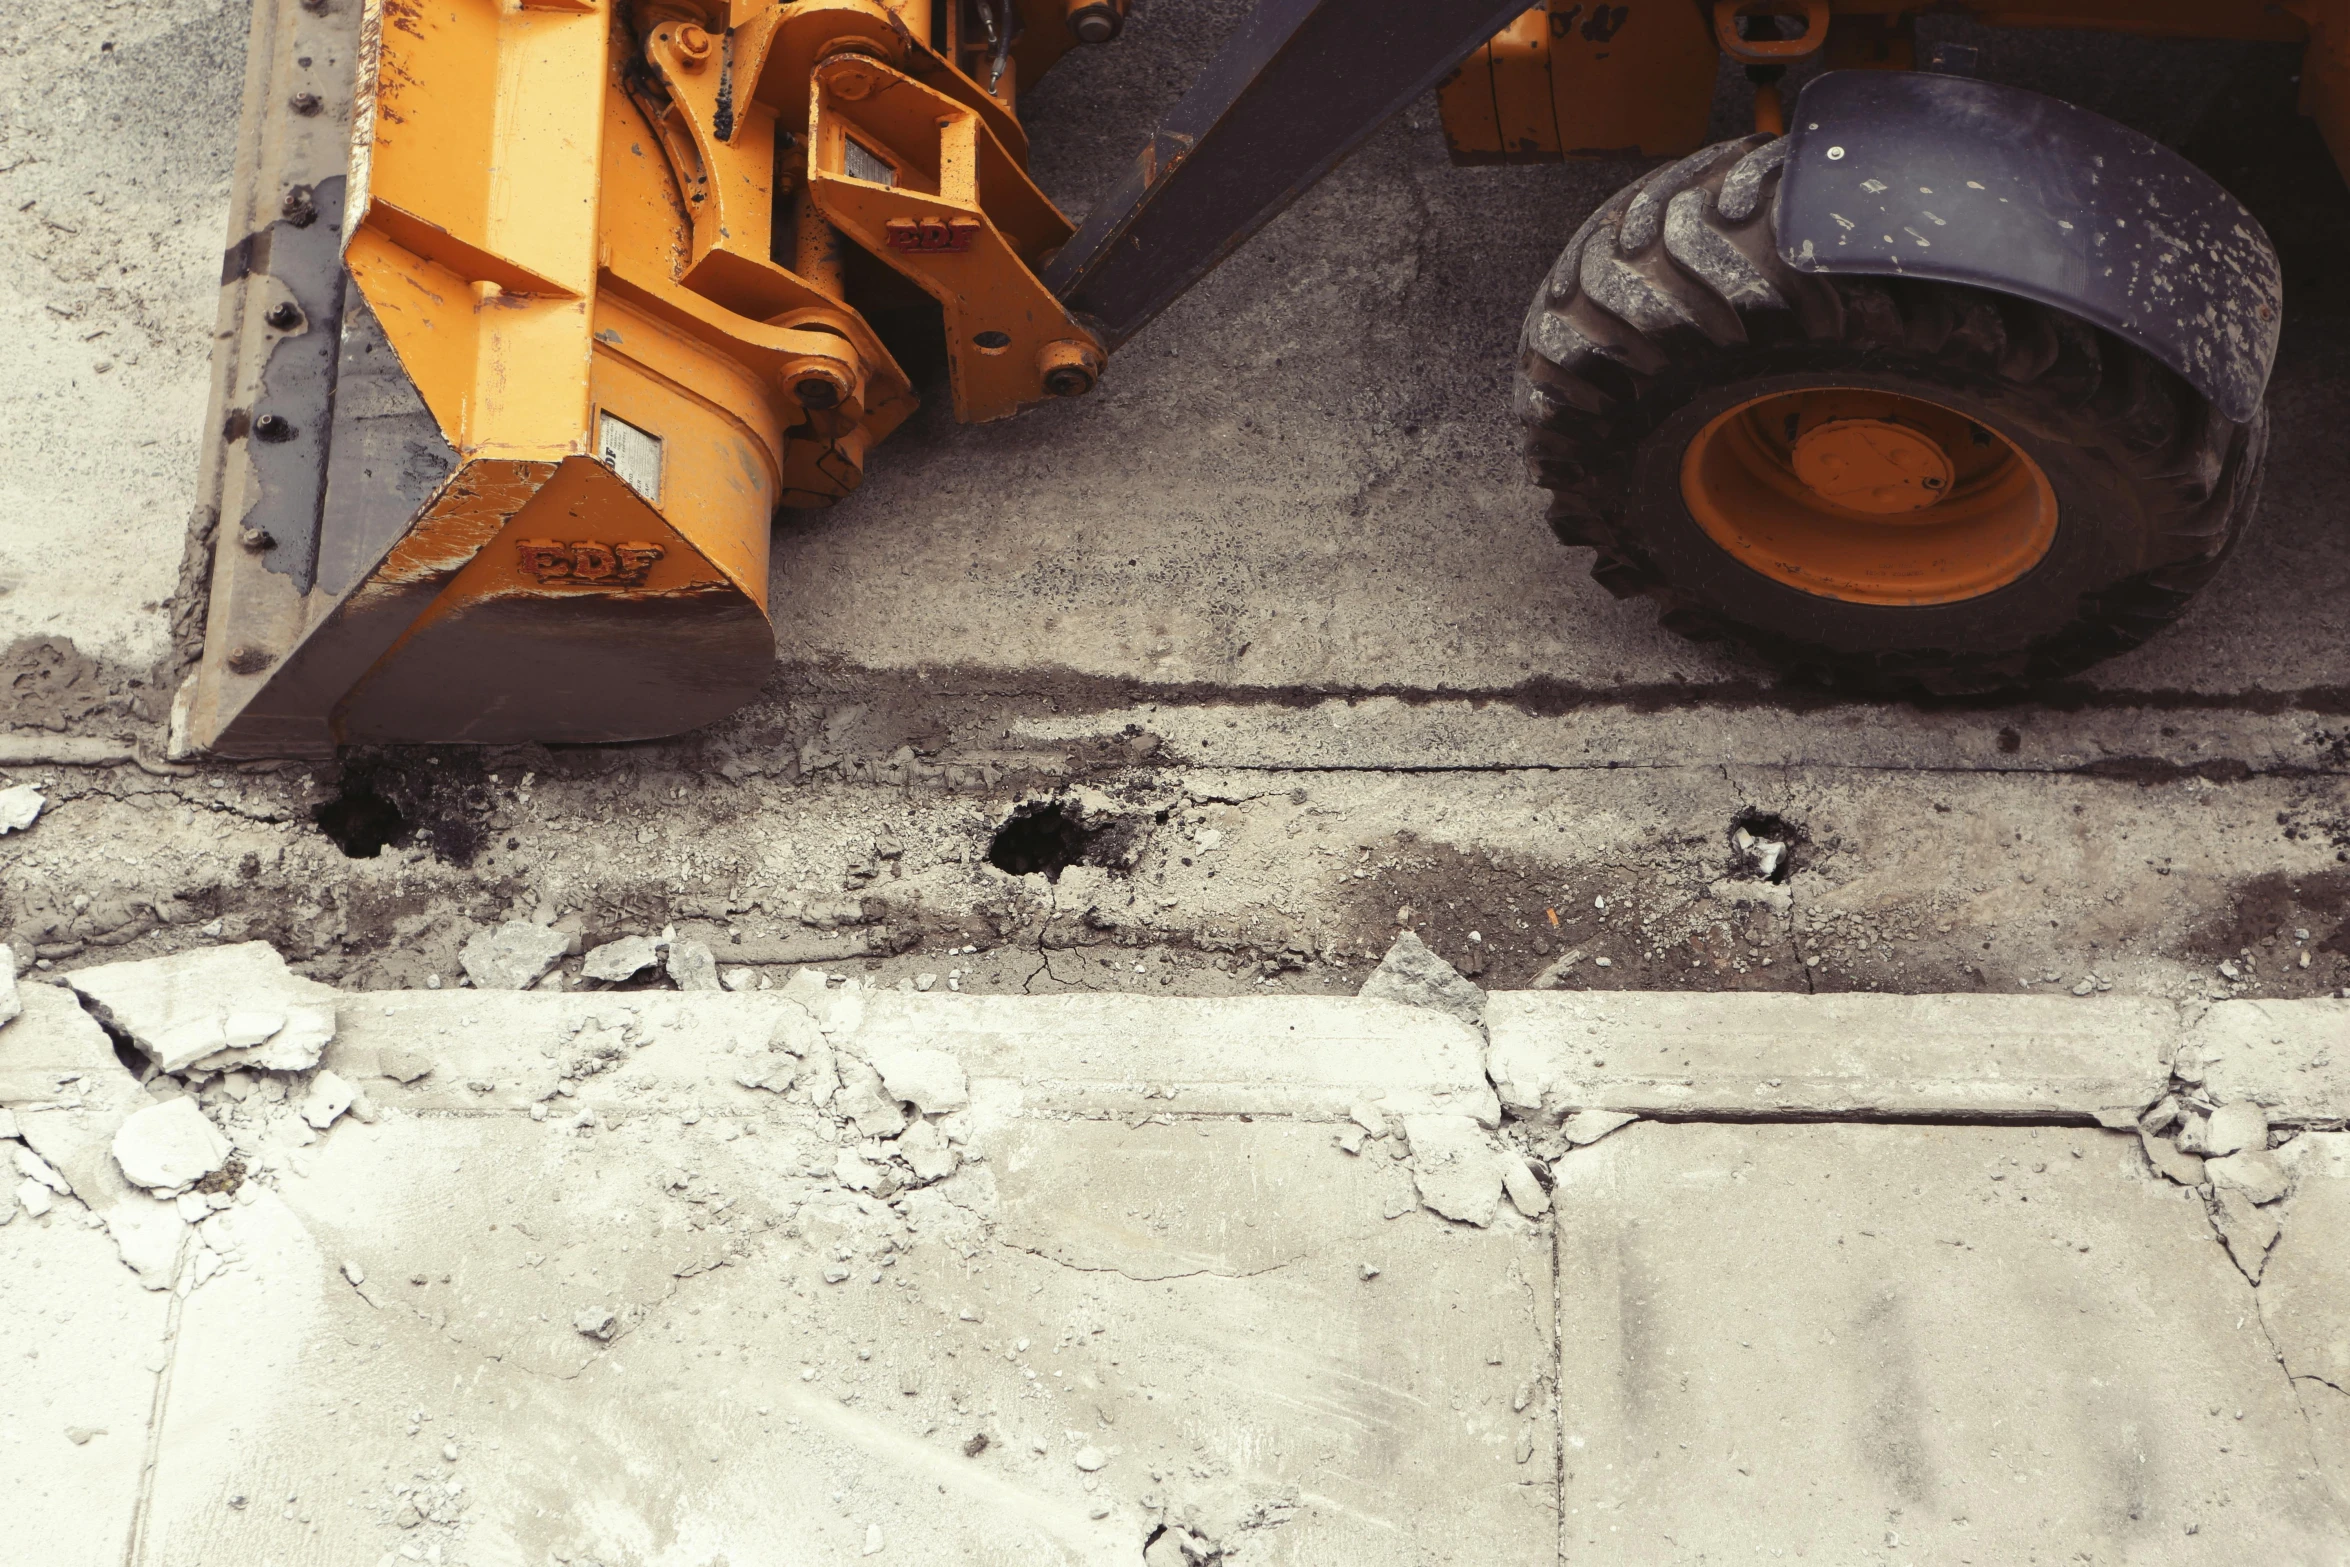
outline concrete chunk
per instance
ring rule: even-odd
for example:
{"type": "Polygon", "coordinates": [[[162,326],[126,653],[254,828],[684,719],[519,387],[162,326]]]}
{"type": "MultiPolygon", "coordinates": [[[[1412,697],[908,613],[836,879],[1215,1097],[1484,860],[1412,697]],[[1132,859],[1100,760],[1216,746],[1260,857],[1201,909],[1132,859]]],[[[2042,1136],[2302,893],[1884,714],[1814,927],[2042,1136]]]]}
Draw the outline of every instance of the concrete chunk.
{"type": "Polygon", "coordinates": [[[2166,1002],[2127,997],[1913,996],[1579,992],[1499,992],[1487,1004],[1488,1066],[1504,1104],[1526,1112],[1594,1108],[1653,1114],[1921,1114],[2032,1118],[2071,1112],[2125,1127],[2164,1093],[2177,1034],[2174,1012],[2166,1002]]]}
{"type": "Polygon", "coordinates": [[[2255,1205],[2277,1202],[2290,1190],[2290,1176],[2277,1155],[2264,1149],[2246,1150],[2204,1162],[2206,1176],[2214,1185],[2240,1191],[2255,1205]]]}
{"type": "Polygon", "coordinates": [[[1567,1118],[1562,1125],[1562,1133],[1569,1143],[1579,1146],[1591,1144],[1631,1123],[1637,1118],[1626,1111],[1579,1110],[1567,1118]]]}
{"type": "Polygon", "coordinates": [[[631,978],[660,960],[660,943],[650,937],[635,934],[589,950],[583,963],[582,972],[585,977],[606,982],[620,982],[631,978]]]}
{"type": "Polygon", "coordinates": [[[50,1212],[54,1204],[54,1197],[51,1191],[41,1182],[29,1177],[19,1181],[14,1191],[14,1200],[30,1218],[41,1219],[50,1212]]]}
{"type": "Polygon", "coordinates": [[[36,1182],[58,1195],[68,1195],[71,1189],[68,1183],[50,1164],[31,1148],[18,1144],[10,1150],[13,1165],[19,1175],[36,1182]]]}
{"type": "Polygon", "coordinates": [[[300,1107],[302,1118],[314,1129],[323,1130],[353,1105],[356,1091],[352,1085],[331,1070],[321,1070],[314,1075],[300,1107]]]}
{"type": "Polygon", "coordinates": [[[1405,930],[1398,937],[1358,993],[1363,1000],[1385,1001],[1432,1009],[1474,1026],[1479,1022],[1486,1002],[1486,993],[1460,974],[1451,964],[1429,949],[1415,933],[1405,930]]]}
{"type": "Polygon", "coordinates": [[[2196,1155],[2181,1150],[2168,1139],[2141,1130],[2139,1134],[2143,1151],[2149,1163],[2160,1175],[2177,1184],[2190,1188],[2204,1184],[2205,1161],[2196,1155]]]}
{"type": "Polygon", "coordinates": [[[0,836],[29,829],[37,819],[45,805],[45,796],[33,785],[18,785],[0,790],[0,836]]]}
{"type": "Polygon", "coordinates": [[[229,1142],[202,1113],[194,1099],[182,1096],[138,1111],[126,1118],[112,1140],[112,1152],[124,1175],[133,1183],[153,1191],[175,1191],[221,1168],[232,1148],[229,1142]]]}
{"type": "Polygon", "coordinates": [[[14,953],[10,946],[0,942],[0,1026],[4,1026],[22,1013],[22,1003],[19,996],[14,953]]]}
{"type": "Polygon", "coordinates": [[[913,1104],[922,1114],[940,1114],[963,1108],[970,1102],[966,1075],[960,1062],[949,1052],[877,1040],[868,1047],[868,1056],[890,1098],[913,1104]]]}
{"type": "Polygon", "coordinates": [[[917,1119],[891,1145],[894,1152],[906,1161],[917,1180],[925,1183],[943,1179],[953,1173],[959,1162],[959,1156],[933,1122],[917,1119]]]}
{"type": "Polygon", "coordinates": [[[1503,1158],[1475,1119],[1459,1115],[1408,1115],[1401,1119],[1410,1151],[1415,1182],[1423,1204],[1446,1218],[1482,1227],[1492,1223],[1504,1189],[1503,1158]]]}
{"type": "Polygon", "coordinates": [[[719,991],[724,989],[712,949],[703,942],[679,939],[669,942],[666,960],[666,972],[681,991],[719,991]]]}
{"type": "Polygon", "coordinates": [[[1502,1181],[1509,1199],[1522,1215],[1530,1219],[1539,1217],[1549,1207],[1549,1197],[1525,1159],[1511,1151],[1504,1151],[1500,1156],[1502,1181]]]}
{"type": "Polygon", "coordinates": [[[2190,1033],[2179,1051],[2180,1076],[2201,1084],[2217,1103],[2254,1101],[2265,1108],[2269,1122],[2298,1125],[2350,1119],[2350,1000],[2304,1001],[2229,1001],[2210,1006],[2190,1033]]]}
{"type": "Polygon", "coordinates": [[[2217,1107],[2201,1130],[2201,1151],[2211,1156],[2233,1155],[2248,1149],[2267,1149],[2269,1120],[2261,1105],[2248,1100],[2240,1100],[2217,1107]]]}
{"type": "Polygon", "coordinates": [[[860,1132],[867,1136],[894,1137],[906,1128],[907,1119],[897,1100],[883,1091],[881,1078],[872,1066],[865,1062],[845,1056],[836,1061],[841,1089],[829,1106],[834,1114],[849,1118],[860,1132]]]}
{"type": "Polygon", "coordinates": [[[292,973],[276,950],[264,942],[249,942],[74,971],[66,978],[101,1021],[123,1033],[162,1071],[222,1071],[241,1065],[296,1072],[315,1066],[334,1032],[336,991],[292,973]]]}
{"type": "Polygon", "coordinates": [[[148,1096],[118,1058],[107,1034],[68,989],[38,983],[22,986],[20,997],[24,1010],[19,1019],[0,1032],[0,1105],[48,1105],[66,1103],[81,1107],[111,1107],[126,1111],[148,1102],[148,1096]]]}
{"type": "Polygon", "coordinates": [[[572,939],[567,933],[526,920],[507,920],[493,929],[478,931],[464,943],[459,958],[470,981],[477,990],[524,990],[535,984],[555,966],[565,954],[572,939]]]}

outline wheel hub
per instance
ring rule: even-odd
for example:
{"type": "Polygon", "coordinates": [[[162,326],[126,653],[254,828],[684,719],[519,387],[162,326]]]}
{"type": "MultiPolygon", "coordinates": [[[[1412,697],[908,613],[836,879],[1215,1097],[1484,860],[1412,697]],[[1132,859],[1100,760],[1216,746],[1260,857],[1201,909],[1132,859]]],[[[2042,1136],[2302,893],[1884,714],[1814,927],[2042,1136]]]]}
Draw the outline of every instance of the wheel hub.
{"type": "Polygon", "coordinates": [[[1800,437],[1791,454],[1792,471],[1806,486],[1828,502],[1871,515],[1892,516],[1928,508],[1947,496],[1956,470],[1941,446],[1923,431],[1882,419],[1838,419],[1814,426],[1800,437]]]}
{"type": "Polygon", "coordinates": [[[1681,460],[1682,496],[1692,519],[1726,554],[1769,579],[1818,597],[1891,607],[1947,604],[1981,596],[2013,583],[2038,565],[2054,543],[2058,516],[2054,490],[2037,463],[2013,442],[1955,409],[1913,395],[1832,386],[1757,398],[1715,417],[1692,439],[1681,460]]]}

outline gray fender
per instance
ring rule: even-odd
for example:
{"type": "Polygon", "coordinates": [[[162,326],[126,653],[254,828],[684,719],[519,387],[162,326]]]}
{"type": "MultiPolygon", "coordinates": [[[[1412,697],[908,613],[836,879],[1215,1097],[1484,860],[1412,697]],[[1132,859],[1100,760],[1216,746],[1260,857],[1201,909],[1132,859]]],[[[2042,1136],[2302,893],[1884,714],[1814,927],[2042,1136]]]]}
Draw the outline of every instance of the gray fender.
{"type": "Polygon", "coordinates": [[[2262,227],[2236,198],[2173,150],[2087,110],[2032,92],[1973,79],[1913,72],[1839,71],[1814,78],[1791,114],[1777,225],[1784,260],[1800,271],[1830,275],[1906,276],[1974,286],[2041,302],[2103,328],[2174,370],[2231,421],[2246,423],[2260,406],[2275,355],[2282,314],[2279,260],[2262,227]]]}

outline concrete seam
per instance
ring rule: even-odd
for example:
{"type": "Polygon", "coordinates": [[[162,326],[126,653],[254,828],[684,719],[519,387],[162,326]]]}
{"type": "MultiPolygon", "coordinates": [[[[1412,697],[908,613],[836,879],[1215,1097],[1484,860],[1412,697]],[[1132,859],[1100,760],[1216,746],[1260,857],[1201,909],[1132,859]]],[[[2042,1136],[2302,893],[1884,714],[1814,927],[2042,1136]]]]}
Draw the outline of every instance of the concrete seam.
{"type": "Polygon", "coordinates": [[[174,1261],[171,1299],[167,1312],[163,1342],[164,1362],[152,1395],[142,1464],[130,1527],[123,1554],[124,1567],[139,1567],[146,1555],[147,1533],[151,1518],[171,1381],[176,1364],[180,1325],[186,1297],[181,1284],[192,1286],[191,1230],[183,1231],[174,1261]]]}

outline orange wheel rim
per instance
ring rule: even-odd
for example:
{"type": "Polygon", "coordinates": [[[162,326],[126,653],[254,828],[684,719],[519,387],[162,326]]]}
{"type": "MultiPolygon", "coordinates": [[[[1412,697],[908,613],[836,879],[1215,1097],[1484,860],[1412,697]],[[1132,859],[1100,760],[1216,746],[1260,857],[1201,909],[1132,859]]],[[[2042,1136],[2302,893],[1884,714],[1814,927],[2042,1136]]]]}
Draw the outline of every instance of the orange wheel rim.
{"type": "Polygon", "coordinates": [[[1947,604],[1985,595],[2020,579],[2046,556],[2058,531],[2055,492],[2040,467],[2012,442],[1964,414],[1921,398],[1863,389],[1827,388],[1778,394],[1747,402],[1711,420],[1685,450],[1681,473],[1684,501],[1697,524],[1734,559],[1776,582],[1822,597],[1856,603],[1903,606],[1947,604]]]}

